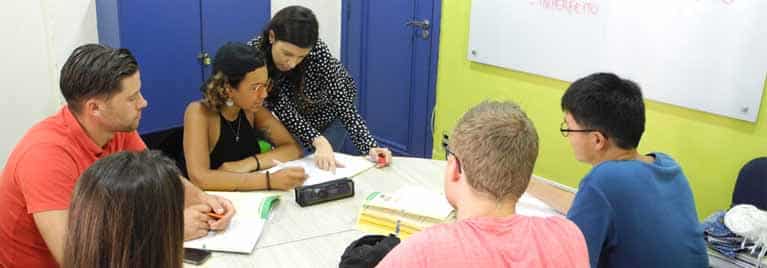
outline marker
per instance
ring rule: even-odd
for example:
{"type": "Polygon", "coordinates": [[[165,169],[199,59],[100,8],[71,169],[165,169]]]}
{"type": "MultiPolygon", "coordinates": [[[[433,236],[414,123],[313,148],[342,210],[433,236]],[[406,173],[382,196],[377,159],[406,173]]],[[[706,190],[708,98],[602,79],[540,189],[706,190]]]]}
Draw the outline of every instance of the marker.
{"type": "Polygon", "coordinates": [[[379,153],[378,155],[377,153],[377,161],[378,165],[382,165],[382,166],[386,164],[386,158],[384,154],[383,153],[379,153]]]}
{"type": "Polygon", "coordinates": [[[223,218],[224,215],[222,214],[217,214],[212,212],[208,212],[207,215],[214,219],[218,220],[222,218],[223,218]]]}

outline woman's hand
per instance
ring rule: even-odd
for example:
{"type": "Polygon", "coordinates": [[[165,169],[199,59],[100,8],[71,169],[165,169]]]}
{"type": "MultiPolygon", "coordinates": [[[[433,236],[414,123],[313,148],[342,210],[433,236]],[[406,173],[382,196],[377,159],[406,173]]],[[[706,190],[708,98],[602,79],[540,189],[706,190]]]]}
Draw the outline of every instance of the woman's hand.
{"type": "Polygon", "coordinates": [[[369,152],[368,156],[370,160],[376,163],[376,167],[379,168],[385,167],[391,164],[392,158],[392,154],[390,150],[386,148],[377,147],[375,148],[371,148],[369,152]]]}
{"type": "Polygon", "coordinates": [[[332,147],[325,137],[319,136],[313,140],[313,144],[315,148],[314,158],[316,166],[322,170],[330,171],[335,173],[336,167],[343,167],[343,165],[335,159],[333,149],[332,147]]]}
{"type": "Polygon", "coordinates": [[[208,223],[210,219],[207,213],[211,212],[211,208],[206,204],[197,204],[188,207],[184,209],[183,213],[184,217],[184,240],[186,241],[202,237],[208,234],[210,227],[208,223]]]}
{"type": "Polygon", "coordinates": [[[280,170],[274,173],[270,174],[270,184],[272,189],[279,190],[289,190],[297,186],[301,186],[306,179],[307,179],[307,175],[302,167],[288,167],[280,170]]]}
{"type": "Polygon", "coordinates": [[[210,195],[206,194],[206,199],[203,199],[207,205],[211,208],[212,212],[220,216],[220,218],[212,218],[208,220],[208,224],[210,225],[210,229],[216,231],[225,230],[228,226],[236,212],[233,203],[229,200],[223,197],[215,195],[210,195]]]}

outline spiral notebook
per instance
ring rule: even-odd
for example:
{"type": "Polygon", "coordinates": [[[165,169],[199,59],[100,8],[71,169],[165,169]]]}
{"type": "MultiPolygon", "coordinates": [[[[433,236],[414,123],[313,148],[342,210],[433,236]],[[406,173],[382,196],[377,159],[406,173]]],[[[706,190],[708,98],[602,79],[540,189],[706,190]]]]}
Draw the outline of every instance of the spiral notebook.
{"type": "Polygon", "coordinates": [[[279,199],[279,193],[249,192],[207,192],[210,194],[221,196],[226,198],[232,201],[237,212],[226,230],[218,232],[210,232],[207,236],[197,239],[184,242],[184,248],[192,248],[226,252],[243,253],[247,254],[252,253],[259,239],[271,212],[279,199]]]}

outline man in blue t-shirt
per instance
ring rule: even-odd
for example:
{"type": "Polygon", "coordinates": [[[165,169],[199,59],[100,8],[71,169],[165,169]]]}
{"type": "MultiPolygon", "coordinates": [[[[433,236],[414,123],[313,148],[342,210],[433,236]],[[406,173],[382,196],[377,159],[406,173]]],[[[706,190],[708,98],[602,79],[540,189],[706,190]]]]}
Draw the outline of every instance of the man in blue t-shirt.
{"type": "Polygon", "coordinates": [[[592,267],[708,267],[708,261],[702,228],[698,221],[694,200],[687,179],[679,165],[669,156],[658,152],[643,155],[636,151],[645,127],[645,112],[641,90],[637,84],[609,73],[596,73],[575,81],[566,91],[560,103],[565,115],[560,131],[570,141],[576,160],[593,165],[592,170],[583,178],[567,217],[578,225],[585,237],[592,267]]]}

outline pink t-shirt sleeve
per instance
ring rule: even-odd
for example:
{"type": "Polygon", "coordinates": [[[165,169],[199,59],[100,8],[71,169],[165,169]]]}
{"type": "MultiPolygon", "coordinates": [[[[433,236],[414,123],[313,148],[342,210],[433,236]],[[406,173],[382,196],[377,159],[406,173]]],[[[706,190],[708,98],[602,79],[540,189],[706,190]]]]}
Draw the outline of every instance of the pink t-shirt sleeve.
{"type": "Polygon", "coordinates": [[[585,239],[579,228],[571,221],[563,217],[551,217],[548,226],[550,231],[550,235],[557,239],[558,243],[550,243],[545,251],[550,255],[548,259],[555,261],[550,264],[554,266],[565,265],[571,267],[585,268],[590,267],[587,249],[585,239]]]}
{"type": "Polygon", "coordinates": [[[19,186],[27,206],[27,212],[31,214],[34,213],[52,210],[64,210],[68,209],[74,187],[79,176],[77,167],[75,162],[71,157],[63,148],[52,145],[40,145],[41,147],[30,149],[18,162],[16,169],[16,174],[19,186]]]}
{"type": "Polygon", "coordinates": [[[425,257],[430,257],[425,255],[423,249],[427,247],[430,242],[429,235],[429,230],[424,231],[414,235],[403,241],[385,256],[376,267],[427,267],[427,265],[425,257]]]}

